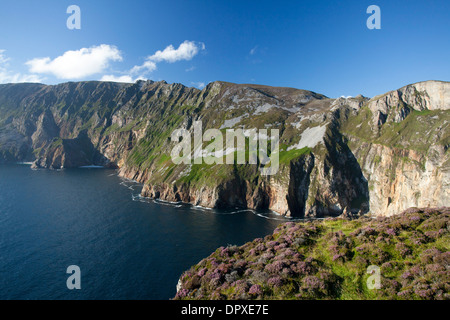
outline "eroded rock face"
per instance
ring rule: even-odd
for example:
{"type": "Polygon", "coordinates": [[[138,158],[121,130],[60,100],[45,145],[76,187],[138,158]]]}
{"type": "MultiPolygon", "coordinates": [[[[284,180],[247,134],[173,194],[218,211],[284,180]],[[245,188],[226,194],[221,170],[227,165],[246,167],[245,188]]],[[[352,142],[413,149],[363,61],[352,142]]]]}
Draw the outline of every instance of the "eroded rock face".
{"type": "Polygon", "coordinates": [[[450,109],[450,85],[448,82],[438,81],[427,81],[425,82],[421,82],[403,87],[399,90],[402,94],[403,101],[417,110],[422,110],[426,109],[431,110],[446,110],[450,109]]]}
{"type": "Polygon", "coordinates": [[[448,156],[445,155],[444,147],[433,147],[438,154],[436,157],[431,157],[425,158],[416,151],[412,150],[402,150],[392,149],[382,145],[373,144],[369,146],[365,146],[360,150],[355,150],[356,155],[362,152],[367,153],[366,159],[362,161],[363,171],[365,175],[370,182],[370,210],[379,214],[389,216],[411,207],[445,206],[450,200],[449,184],[450,178],[448,165],[444,162],[448,162],[448,156]]]}
{"type": "Polygon", "coordinates": [[[413,110],[419,111],[428,110],[448,110],[450,107],[450,83],[438,81],[427,81],[409,85],[404,87],[373,98],[368,103],[369,109],[376,115],[374,118],[374,124],[381,125],[390,119],[398,123],[405,119],[408,114],[413,110]]]}
{"type": "Polygon", "coordinates": [[[359,215],[369,212],[381,215],[391,215],[410,207],[442,206],[449,204],[449,164],[450,82],[430,81],[413,84],[370,99],[362,96],[332,99],[310,91],[257,85],[241,85],[223,82],[213,82],[201,90],[164,82],[139,81],[134,84],[122,84],[106,82],[90,82],[68,83],[52,86],[29,84],[0,85],[0,162],[17,161],[34,161],[36,167],[59,169],[95,164],[119,168],[119,175],[143,183],[143,196],[213,208],[235,208],[270,209],[282,215],[316,217],[331,215],[359,215]],[[193,135],[193,123],[201,121],[203,129],[266,129],[269,136],[271,128],[280,130],[280,166],[275,175],[261,176],[261,165],[238,165],[174,164],[169,157],[175,144],[169,139],[174,129],[184,129],[193,135]]]}

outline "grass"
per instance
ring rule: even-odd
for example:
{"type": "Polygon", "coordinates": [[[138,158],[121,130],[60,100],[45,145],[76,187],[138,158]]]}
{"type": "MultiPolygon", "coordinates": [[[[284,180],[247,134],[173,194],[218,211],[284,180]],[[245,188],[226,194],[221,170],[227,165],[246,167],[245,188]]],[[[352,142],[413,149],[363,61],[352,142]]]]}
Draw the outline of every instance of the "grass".
{"type": "Polygon", "coordinates": [[[287,165],[293,160],[310,153],[311,149],[309,147],[305,147],[301,149],[295,149],[287,151],[284,150],[280,148],[279,159],[279,161],[280,165],[283,164],[287,165]]]}
{"type": "Polygon", "coordinates": [[[420,153],[421,155],[426,156],[430,146],[435,143],[443,145],[448,144],[449,134],[442,130],[450,120],[450,114],[444,110],[425,110],[419,111],[406,107],[410,112],[403,121],[397,123],[388,119],[379,129],[379,131],[373,130],[371,122],[373,118],[372,113],[368,107],[363,107],[359,113],[353,116],[350,116],[348,120],[343,123],[342,128],[343,132],[357,138],[363,142],[379,144],[387,146],[392,148],[414,150],[420,153]]]}

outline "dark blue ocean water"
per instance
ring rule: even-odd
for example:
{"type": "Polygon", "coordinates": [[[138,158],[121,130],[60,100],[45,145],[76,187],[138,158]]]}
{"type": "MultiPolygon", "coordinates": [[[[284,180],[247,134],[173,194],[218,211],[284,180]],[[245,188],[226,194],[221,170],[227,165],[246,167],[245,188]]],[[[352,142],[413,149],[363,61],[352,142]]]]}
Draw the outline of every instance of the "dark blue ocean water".
{"type": "Polygon", "coordinates": [[[248,211],[233,213],[199,209],[184,205],[179,206],[155,203],[138,197],[141,185],[119,178],[114,170],[102,169],[74,169],[58,171],[44,170],[32,170],[26,165],[2,165],[0,169],[0,299],[150,299],[155,300],[170,299],[175,295],[178,278],[182,272],[213,252],[216,248],[230,244],[240,245],[255,238],[270,234],[283,220],[269,214],[258,215],[248,211]],[[68,265],[78,265],[81,270],[81,290],[69,290],[65,283],[69,276],[66,272],[68,265]]]}

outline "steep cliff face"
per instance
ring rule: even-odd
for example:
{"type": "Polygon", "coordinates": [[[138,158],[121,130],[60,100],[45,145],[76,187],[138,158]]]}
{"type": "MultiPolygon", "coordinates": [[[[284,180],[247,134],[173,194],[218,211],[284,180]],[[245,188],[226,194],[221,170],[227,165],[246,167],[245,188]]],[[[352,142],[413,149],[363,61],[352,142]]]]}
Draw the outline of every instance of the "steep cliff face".
{"type": "MultiPolygon", "coordinates": [[[[389,215],[411,206],[441,206],[449,203],[449,124],[450,86],[449,82],[429,81],[410,85],[371,99],[363,97],[330,99],[317,93],[297,89],[215,82],[200,90],[166,82],[139,81],[134,84],[95,82],[66,83],[54,86],[31,84],[0,85],[0,162],[21,161],[35,161],[33,166],[47,168],[67,168],[93,164],[119,168],[119,175],[145,183],[141,195],[169,201],[181,201],[205,207],[267,209],[291,216],[359,215],[369,212],[389,215]],[[225,138],[219,152],[224,160],[228,153],[236,157],[244,152],[247,158],[244,164],[211,164],[201,163],[173,164],[171,153],[176,143],[170,140],[174,130],[183,129],[194,137],[194,124],[202,125],[202,134],[209,129],[217,129],[225,136],[228,129],[243,129],[246,147],[227,146],[225,138]],[[273,175],[262,175],[261,170],[273,164],[249,164],[248,150],[252,137],[248,133],[254,128],[271,145],[272,128],[279,130],[279,168],[273,175]]],[[[210,141],[205,141],[191,150],[192,159],[207,154],[210,141]]]]}
{"type": "Polygon", "coordinates": [[[406,86],[402,88],[374,98],[352,118],[343,125],[343,129],[349,140],[349,145],[361,165],[363,173],[369,183],[370,211],[391,215],[410,207],[446,206],[450,200],[449,177],[449,157],[448,150],[450,129],[449,131],[450,86],[449,82],[429,81],[406,86]]]}
{"type": "Polygon", "coordinates": [[[423,158],[417,151],[411,150],[400,150],[376,144],[366,145],[361,148],[367,156],[356,153],[366,160],[362,161],[364,174],[370,182],[370,207],[372,212],[383,212],[387,215],[392,215],[405,208],[414,207],[429,207],[435,205],[444,205],[450,203],[449,190],[449,169],[444,163],[449,160],[441,148],[439,155],[436,159],[423,158]]]}

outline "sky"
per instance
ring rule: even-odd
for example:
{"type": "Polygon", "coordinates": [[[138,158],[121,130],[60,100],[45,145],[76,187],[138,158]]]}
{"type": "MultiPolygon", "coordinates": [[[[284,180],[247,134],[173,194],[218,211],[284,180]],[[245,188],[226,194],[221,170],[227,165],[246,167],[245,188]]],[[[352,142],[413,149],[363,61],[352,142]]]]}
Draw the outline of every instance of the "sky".
{"type": "Polygon", "coordinates": [[[450,81],[450,1],[382,0],[311,1],[287,0],[268,1],[262,0],[132,0],[125,1],[82,0],[0,0],[0,83],[23,82],[36,82],[54,84],[71,81],[95,80],[133,82],[139,79],[163,80],[201,89],[210,82],[223,81],[298,88],[317,92],[332,98],[362,94],[371,97],[420,81],[431,80],[450,81]],[[381,10],[378,21],[381,29],[368,29],[367,20],[373,21],[373,11],[367,12],[369,5],[376,5],[381,10]],[[80,11],[68,10],[71,5],[76,5],[80,11]]]}

